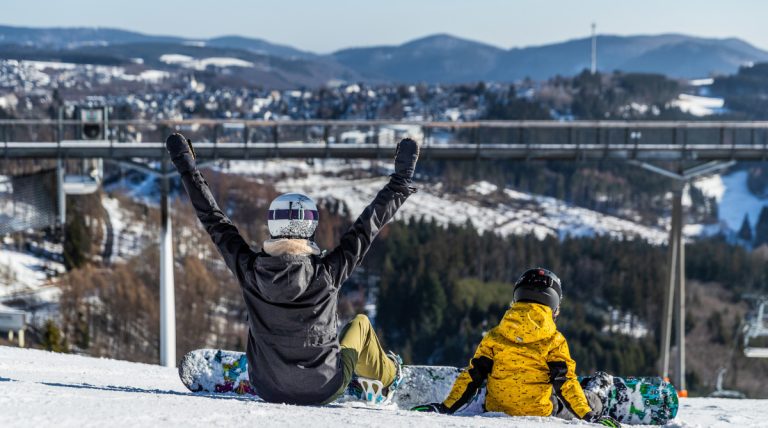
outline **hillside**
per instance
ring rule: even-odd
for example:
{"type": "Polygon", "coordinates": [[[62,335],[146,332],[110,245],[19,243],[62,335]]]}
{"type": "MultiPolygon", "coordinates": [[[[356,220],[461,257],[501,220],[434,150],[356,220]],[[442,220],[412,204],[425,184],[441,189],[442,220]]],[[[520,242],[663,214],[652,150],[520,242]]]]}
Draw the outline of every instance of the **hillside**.
{"type": "MultiPolygon", "coordinates": [[[[543,80],[557,75],[570,76],[590,67],[591,38],[584,38],[538,46],[515,48],[507,50],[446,35],[434,35],[412,41],[398,46],[366,47],[342,50],[333,54],[334,58],[344,65],[368,76],[396,81],[461,82],[482,80],[499,81],[512,81],[529,77],[535,80],[543,80]]],[[[709,39],[683,35],[668,34],[649,36],[620,36],[604,35],[598,37],[598,67],[600,71],[650,72],[681,78],[691,78],[735,72],[741,65],[768,60],[768,53],[738,39],[709,39]]]]}
{"type": "MultiPolygon", "coordinates": [[[[526,427],[571,426],[575,424],[549,418],[527,417],[508,417],[497,413],[468,417],[421,414],[390,408],[370,408],[361,403],[334,404],[318,407],[270,404],[239,396],[195,394],[188,392],[179,380],[175,369],[107,359],[99,359],[6,347],[0,347],[0,384],[4,392],[0,397],[0,427],[45,426],[109,426],[114,428],[126,426],[238,426],[244,424],[259,426],[334,427],[344,425],[362,425],[374,427],[410,426],[431,427],[475,426],[496,427],[513,426],[526,427]]],[[[683,400],[678,418],[671,422],[670,427],[713,427],[734,424],[745,426],[768,426],[762,417],[762,406],[766,405],[766,400],[690,399],[683,400]]]]}
{"type": "Polygon", "coordinates": [[[313,55],[288,46],[275,44],[262,39],[251,38],[236,36],[222,36],[206,40],[181,38],[172,36],[150,35],[118,29],[78,27],[36,28],[19,27],[0,25],[0,44],[11,44],[56,49],[70,49],[89,46],[101,46],[140,43],[165,43],[219,46],[227,48],[235,48],[270,55],[292,57],[307,57],[313,55]]]}
{"type": "MultiPolygon", "coordinates": [[[[333,81],[459,83],[482,81],[512,82],[527,78],[543,80],[556,76],[570,76],[590,67],[591,38],[582,38],[536,46],[505,48],[460,38],[447,34],[436,34],[391,46],[362,46],[344,49],[328,55],[322,55],[261,39],[230,35],[206,39],[187,39],[178,37],[149,35],[123,30],[103,28],[26,28],[0,25],[0,59],[19,59],[116,65],[137,62],[158,66],[161,55],[182,54],[200,60],[207,58],[236,58],[250,63],[247,67],[222,67],[235,74],[232,81],[276,87],[303,86],[321,86],[333,81]]],[[[625,72],[659,73],[675,78],[697,78],[736,72],[742,66],[768,60],[768,53],[738,38],[713,39],[677,34],[628,36],[600,35],[598,39],[598,69],[604,72],[619,70],[625,72]]],[[[169,64],[161,64],[167,69],[174,68],[169,64]]]]}

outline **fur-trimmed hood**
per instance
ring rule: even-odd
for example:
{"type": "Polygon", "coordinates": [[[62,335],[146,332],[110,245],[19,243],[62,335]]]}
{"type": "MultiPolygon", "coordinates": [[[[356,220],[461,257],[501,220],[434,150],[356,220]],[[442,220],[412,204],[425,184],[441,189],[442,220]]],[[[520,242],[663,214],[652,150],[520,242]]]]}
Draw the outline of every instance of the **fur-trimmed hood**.
{"type": "Polygon", "coordinates": [[[303,239],[271,239],[264,242],[263,251],[267,256],[258,258],[255,266],[256,286],[265,299],[276,304],[282,304],[295,301],[301,297],[311,285],[315,275],[316,259],[320,254],[320,250],[314,242],[303,239]]]}
{"type": "Polygon", "coordinates": [[[304,239],[268,239],[263,244],[263,251],[271,256],[294,255],[301,255],[305,256],[314,255],[320,255],[321,251],[315,242],[304,239]]]}

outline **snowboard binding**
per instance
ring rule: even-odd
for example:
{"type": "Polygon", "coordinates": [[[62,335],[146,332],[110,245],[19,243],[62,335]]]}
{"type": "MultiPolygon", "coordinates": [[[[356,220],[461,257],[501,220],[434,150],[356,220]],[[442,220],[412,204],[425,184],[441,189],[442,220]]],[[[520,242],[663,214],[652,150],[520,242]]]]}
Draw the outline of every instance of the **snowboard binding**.
{"type": "Polygon", "coordinates": [[[391,384],[385,387],[382,382],[378,380],[355,376],[348,386],[346,394],[371,404],[378,405],[386,404],[392,401],[394,393],[403,381],[402,364],[402,358],[391,351],[387,353],[387,357],[392,360],[396,367],[396,372],[395,377],[391,384]]]}
{"type": "Polygon", "coordinates": [[[348,388],[348,393],[359,400],[364,401],[370,404],[379,405],[389,402],[391,397],[387,390],[381,382],[377,380],[359,377],[352,379],[348,388]]]}

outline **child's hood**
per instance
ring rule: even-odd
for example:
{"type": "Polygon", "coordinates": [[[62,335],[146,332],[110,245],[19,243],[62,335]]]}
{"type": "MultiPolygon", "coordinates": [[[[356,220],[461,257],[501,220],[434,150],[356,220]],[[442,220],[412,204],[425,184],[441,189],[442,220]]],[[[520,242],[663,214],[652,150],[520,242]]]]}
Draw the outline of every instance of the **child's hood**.
{"type": "Polygon", "coordinates": [[[523,302],[517,302],[512,305],[505,314],[497,330],[504,337],[514,343],[531,343],[550,338],[557,333],[557,328],[552,315],[552,310],[548,306],[535,303],[523,302]]]}

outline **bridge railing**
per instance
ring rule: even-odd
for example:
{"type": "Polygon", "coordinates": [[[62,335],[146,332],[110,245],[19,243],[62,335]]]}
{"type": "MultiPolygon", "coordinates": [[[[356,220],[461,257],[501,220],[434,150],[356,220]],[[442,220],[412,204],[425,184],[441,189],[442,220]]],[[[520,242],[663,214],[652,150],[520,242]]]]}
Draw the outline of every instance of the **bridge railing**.
{"type": "Polygon", "coordinates": [[[703,159],[766,159],[768,155],[768,122],[652,122],[586,121],[566,122],[544,121],[413,122],[374,120],[333,121],[329,120],[283,121],[191,119],[187,120],[110,120],[107,125],[106,140],[92,141],[77,141],[79,120],[0,120],[0,156],[17,157],[85,156],[124,157],[157,157],[162,155],[162,142],[170,132],[178,130],[193,140],[207,157],[238,158],[293,157],[378,157],[389,153],[396,142],[406,136],[421,140],[426,154],[449,159],[482,158],[547,159],[703,159]]]}

